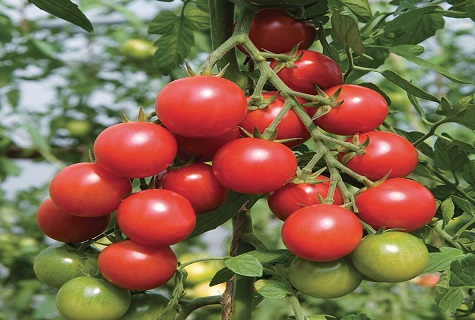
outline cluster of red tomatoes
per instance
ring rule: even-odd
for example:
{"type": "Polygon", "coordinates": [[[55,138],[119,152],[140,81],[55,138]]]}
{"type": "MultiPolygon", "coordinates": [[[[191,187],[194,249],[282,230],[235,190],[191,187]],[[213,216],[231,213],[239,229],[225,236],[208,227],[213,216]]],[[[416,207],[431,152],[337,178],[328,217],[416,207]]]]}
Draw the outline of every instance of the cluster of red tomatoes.
{"type": "MultiPolygon", "coordinates": [[[[115,217],[115,234],[122,234],[98,254],[97,269],[104,279],[89,280],[108,282],[106,293],[123,295],[122,301],[129,299],[129,304],[111,319],[118,319],[131,303],[129,290],[142,291],[159,287],[172,278],[176,271],[177,259],[170,246],[185,240],[195,228],[196,216],[216,209],[226,201],[229,190],[247,194],[268,194],[269,209],[283,222],[282,239],[286,247],[298,257],[289,267],[289,277],[295,288],[310,295],[328,298],[344,295],[357,287],[364,276],[372,280],[393,282],[409,280],[421,273],[427,263],[427,250],[422,241],[406,232],[419,229],[431,221],[436,209],[435,199],[425,186],[404,177],[413,171],[417,163],[417,150],[406,140],[397,134],[375,130],[387,117],[388,105],[378,92],[362,86],[343,84],[342,74],[336,62],[320,53],[308,49],[315,36],[315,28],[286,16],[297,29],[292,40],[294,45],[301,43],[291,67],[279,68],[277,75],[291,90],[316,95],[318,86],[330,98],[340,102],[313,120],[315,124],[328,133],[349,137],[347,142],[361,147],[357,152],[342,148],[337,155],[341,165],[374,182],[373,186],[360,190],[355,196],[356,214],[343,205],[343,195],[339,189],[333,189],[333,203],[321,203],[330,191],[330,179],[323,175],[303,183],[292,183],[298,169],[297,157],[291,148],[308,140],[311,133],[291,108],[277,126],[277,139],[284,139],[286,143],[247,136],[244,131],[265,131],[285,105],[285,99],[276,92],[263,92],[264,107],[248,108],[249,99],[237,85],[227,79],[211,76],[194,76],[173,81],[162,88],[156,99],[155,110],[160,123],[145,121],[127,121],[107,128],[97,136],[93,149],[95,162],[73,164],[59,171],[51,181],[50,196],[38,208],[37,221],[40,228],[50,238],[67,243],[77,243],[100,237],[115,217]],[[400,230],[363,236],[363,226],[359,219],[375,229],[385,228],[400,230]],[[189,163],[179,167],[171,165],[176,158],[189,163]],[[142,181],[139,191],[133,188],[133,179],[142,181]],[[150,184],[145,186],[145,178],[152,178],[150,184]]],[[[85,292],[89,281],[83,281],[84,287],[67,283],[78,281],[76,272],[73,280],[59,282],[58,302],[64,300],[66,288],[73,287],[76,292],[85,292]]],[[[279,41],[261,45],[251,26],[250,38],[258,48],[276,53],[287,52],[293,48],[275,48],[279,41]]],[[[57,307],[67,319],[74,319],[75,308],[61,302],[57,307]]],[[[262,10],[255,19],[269,20],[285,13],[280,9],[269,14],[270,10],[262,10]]],[[[305,108],[311,117],[318,108],[305,108]]],[[[270,61],[270,67],[277,67],[281,61],[270,61]]]]}

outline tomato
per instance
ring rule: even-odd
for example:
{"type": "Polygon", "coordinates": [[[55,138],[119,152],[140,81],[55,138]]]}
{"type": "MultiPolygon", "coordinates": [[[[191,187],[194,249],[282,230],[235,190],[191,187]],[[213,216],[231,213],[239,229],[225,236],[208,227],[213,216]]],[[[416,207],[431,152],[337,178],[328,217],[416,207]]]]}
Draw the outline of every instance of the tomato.
{"type": "Polygon", "coordinates": [[[130,180],[126,178],[118,177],[110,173],[95,163],[77,163],[66,167],[59,171],[53,178],[50,184],[49,189],[50,196],[56,206],[73,215],[84,217],[96,217],[109,214],[117,209],[123,198],[130,194],[132,187],[130,180]]]}
{"type": "Polygon", "coordinates": [[[157,114],[161,122],[171,131],[176,134],[188,137],[213,137],[225,134],[227,132],[234,130],[245,117],[247,110],[247,100],[242,90],[233,82],[224,78],[212,76],[194,76],[176,80],[169,83],[160,91],[156,99],[155,108],[157,114]]]}
{"type": "Polygon", "coordinates": [[[349,257],[326,262],[315,262],[297,258],[293,260],[289,268],[289,279],[291,283],[295,288],[303,293],[313,297],[327,299],[340,297],[352,292],[359,286],[362,281],[363,276],[353,265],[349,257]]]}
{"type": "Polygon", "coordinates": [[[281,187],[288,182],[294,177],[297,167],[297,160],[291,149],[277,142],[254,138],[240,138],[229,143],[222,147],[216,154],[213,160],[213,171],[217,179],[221,184],[230,189],[238,192],[250,194],[264,194],[275,190],[281,187]]]}
{"type": "MultiPolygon", "coordinates": [[[[240,123],[240,127],[251,133],[253,132],[254,128],[257,128],[260,133],[263,133],[265,129],[269,126],[283,108],[285,101],[283,97],[280,95],[266,107],[262,109],[250,110],[242,122],[240,123]]],[[[277,127],[277,140],[286,139],[298,139],[282,143],[289,147],[293,147],[301,144],[308,140],[310,133],[304,124],[300,120],[295,111],[291,109],[285,115],[279,123],[277,127]]],[[[263,99],[268,99],[275,95],[278,92],[272,91],[274,92],[262,92],[263,99]]],[[[314,111],[307,108],[309,113],[314,111]]],[[[300,99],[301,104],[305,102],[300,99]]]]}
{"type": "Polygon", "coordinates": [[[109,127],[104,130],[96,137],[93,148],[96,161],[103,168],[115,175],[123,177],[134,178],[143,178],[157,174],[167,168],[176,156],[177,148],[175,139],[171,133],[161,126],[150,122],[124,122],[109,127]]]}
{"type": "MultiPolygon", "coordinates": [[[[184,268],[187,272],[186,283],[196,284],[198,283],[205,282],[209,283],[214,276],[218,271],[224,267],[223,261],[211,260],[206,260],[193,263],[188,265],[184,268]]],[[[179,262],[184,263],[196,259],[209,258],[210,256],[206,254],[186,253],[179,256],[179,262]]]]}
{"type": "Polygon", "coordinates": [[[111,215],[109,214],[97,217],[81,217],[72,215],[56,206],[50,197],[42,202],[37,211],[36,218],[37,224],[40,230],[47,236],[55,240],[68,243],[86,241],[100,234],[106,230],[111,221],[111,215]]]}
{"type": "MultiPolygon", "coordinates": [[[[347,167],[359,174],[364,176],[373,181],[381,179],[389,173],[388,178],[399,177],[404,177],[411,173],[416,168],[418,161],[418,153],[415,147],[406,139],[394,133],[382,131],[371,131],[358,134],[358,138],[361,144],[369,138],[370,143],[364,150],[364,154],[352,157],[346,164],[347,167]]],[[[338,156],[341,162],[346,153],[341,151],[338,156]]],[[[351,142],[353,138],[349,138],[346,142],[351,142]]]]}
{"type": "MultiPolygon", "coordinates": [[[[329,178],[323,175],[320,175],[314,179],[319,182],[310,184],[306,183],[297,183],[299,184],[290,183],[285,185],[279,189],[269,194],[268,199],[268,205],[274,215],[284,221],[294,212],[303,207],[318,204],[320,204],[319,195],[325,199],[328,193],[330,184],[329,178]]],[[[333,199],[333,205],[339,205],[343,204],[343,197],[340,190],[336,187],[333,199]]]]}
{"type": "Polygon", "coordinates": [[[72,136],[79,137],[84,136],[90,133],[92,129],[92,126],[90,122],[86,120],[72,119],[70,119],[65,123],[65,127],[69,132],[72,136]]]}
{"type": "Polygon", "coordinates": [[[429,256],[428,251],[422,240],[411,234],[403,232],[393,232],[370,235],[365,237],[351,255],[351,258],[356,268],[364,275],[371,279],[378,281],[395,283],[409,280],[419,275],[427,267],[429,256]]]}
{"type": "Polygon", "coordinates": [[[160,176],[159,181],[163,189],[170,190],[180,194],[190,201],[193,208],[197,214],[205,213],[213,210],[217,208],[226,201],[229,190],[220,184],[217,180],[210,165],[202,163],[195,163],[177,169],[169,170],[160,176]]]}
{"type": "Polygon", "coordinates": [[[336,101],[343,102],[338,107],[334,107],[326,114],[316,119],[315,122],[317,126],[330,133],[341,135],[352,135],[361,132],[370,131],[376,128],[383,123],[388,113],[388,106],[386,100],[377,91],[361,86],[349,84],[345,84],[333,87],[324,91],[328,96],[332,96],[337,90],[342,89],[336,101]]]}
{"type": "Polygon", "coordinates": [[[281,232],[281,238],[286,248],[297,256],[306,260],[321,262],[336,260],[342,258],[350,253],[357,247],[361,240],[363,231],[362,226],[355,214],[348,210],[339,206],[327,204],[316,204],[316,205],[305,207],[298,210],[285,220],[281,232]]]}
{"type": "Polygon", "coordinates": [[[429,223],[436,213],[436,202],[434,197],[430,191],[423,185],[413,180],[402,178],[391,178],[378,185],[362,191],[355,196],[355,203],[358,210],[358,216],[367,223],[376,229],[383,227],[388,229],[395,228],[400,228],[410,232],[418,229],[429,223]]]}
{"type": "Polygon", "coordinates": [[[149,290],[160,286],[164,284],[174,276],[177,264],[177,260],[175,255],[171,248],[167,246],[159,247],[151,247],[137,243],[132,240],[125,240],[110,245],[100,252],[98,260],[99,270],[103,277],[112,283],[119,287],[137,291],[149,290]]]}
{"type": "Polygon", "coordinates": [[[33,264],[33,268],[36,276],[41,282],[51,287],[58,288],[68,281],[76,277],[89,273],[93,274],[98,271],[97,262],[97,252],[91,249],[81,253],[78,252],[76,248],[66,244],[55,244],[43,250],[36,256],[33,264]]]}
{"type": "Polygon", "coordinates": [[[131,301],[131,296],[129,291],[115,286],[103,279],[87,276],[82,276],[70,280],[63,285],[57,293],[56,300],[56,306],[61,315],[70,320],[117,320],[126,312],[130,305],[131,301]]]}
{"type": "Polygon", "coordinates": [[[410,281],[419,285],[420,286],[430,288],[434,288],[438,283],[440,279],[441,275],[438,273],[432,273],[428,274],[422,274],[410,280],[410,281]]]}
{"type": "MultiPolygon", "coordinates": [[[[164,311],[170,299],[163,295],[159,293],[149,292],[141,292],[133,295],[131,304],[127,312],[118,320],[155,320],[160,318],[164,311]]],[[[174,319],[174,315],[170,315],[166,320],[170,320],[174,319]]]]}
{"type": "Polygon", "coordinates": [[[128,39],[121,45],[120,49],[120,53],[126,57],[130,59],[142,61],[143,60],[148,60],[152,58],[154,53],[156,49],[151,42],[145,40],[133,38],[132,39],[128,39]]]}
{"type": "Polygon", "coordinates": [[[222,146],[231,141],[240,137],[240,131],[236,126],[236,128],[222,135],[216,136],[215,137],[201,138],[186,137],[174,134],[177,144],[178,149],[177,153],[180,159],[184,161],[188,161],[192,159],[198,162],[206,162],[211,161],[216,153],[222,146]]]}
{"type": "MultiPolygon", "coordinates": [[[[269,51],[275,53],[283,53],[293,50],[291,49],[299,43],[299,49],[308,49],[314,41],[316,36],[316,29],[314,24],[308,21],[299,21],[288,15],[284,9],[278,8],[266,8],[259,11],[254,17],[249,30],[249,38],[258,49],[262,51],[269,51]]],[[[244,53],[246,49],[240,48],[244,53]]]]}
{"type": "MultiPolygon", "coordinates": [[[[340,68],[336,62],[330,58],[320,53],[310,50],[298,50],[297,55],[302,54],[301,58],[294,62],[295,66],[294,68],[285,67],[277,73],[280,79],[291,89],[300,92],[311,94],[316,94],[317,92],[315,85],[323,90],[343,83],[343,76],[340,68]]],[[[269,64],[274,69],[279,63],[279,61],[274,60],[269,64]]]]}
{"type": "Polygon", "coordinates": [[[187,238],[194,228],[196,223],[196,215],[189,200],[177,193],[169,190],[159,189],[150,189],[135,193],[125,199],[118,208],[116,218],[118,227],[131,239],[141,244],[152,246],[166,246],[175,244],[187,238]]]}

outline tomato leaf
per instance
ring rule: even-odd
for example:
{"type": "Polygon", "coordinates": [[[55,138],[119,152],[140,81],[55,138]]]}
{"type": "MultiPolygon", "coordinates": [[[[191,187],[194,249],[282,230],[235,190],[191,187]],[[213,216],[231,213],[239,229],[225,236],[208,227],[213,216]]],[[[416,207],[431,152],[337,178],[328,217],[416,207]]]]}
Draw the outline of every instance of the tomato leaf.
{"type": "Polygon", "coordinates": [[[457,260],[453,261],[450,268],[451,273],[450,274],[449,285],[455,287],[470,287],[475,288],[475,268],[473,267],[475,264],[475,254],[467,254],[464,258],[457,260]]]}
{"type": "Polygon", "coordinates": [[[420,98],[436,102],[440,102],[438,98],[431,94],[416,86],[411,82],[405,79],[397,73],[391,70],[385,70],[380,72],[384,77],[400,87],[409,93],[420,98]]]}
{"type": "Polygon", "coordinates": [[[365,49],[364,44],[361,38],[358,27],[356,18],[352,14],[346,10],[334,10],[331,19],[331,23],[332,27],[331,32],[333,39],[342,43],[350,48],[359,55],[364,54],[365,49]]]}
{"type": "Polygon", "coordinates": [[[469,163],[470,161],[466,153],[462,150],[456,145],[443,139],[439,138],[436,141],[434,145],[434,161],[438,168],[443,170],[457,172],[463,172],[465,164],[469,163]]]}
{"type": "Polygon", "coordinates": [[[225,266],[234,272],[234,273],[245,276],[250,277],[259,277],[263,275],[263,267],[259,260],[250,254],[246,253],[225,260],[225,266]]]}
{"type": "Polygon", "coordinates": [[[93,32],[93,27],[91,23],[81,10],[79,9],[77,5],[70,1],[66,0],[28,0],[28,2],[33,4],[40,9],[60,18],[72,23],[80,27],[89,32],[93,32]]]}
{"type": "MultiPolygon", "coordinates": [[[[451,197],[456,205],[462,210],[467,213],[472,214],[470,215],[475,215],[475,206],[465,199],[454,195],[451,195],[451,197]]],[[[473,166],[474,161],[472,159],[471,163],[473,166]]]]}
{"type": "Polygon", "coordinates": [[[429,261],[428,265],[422,273],[431,273],[441,271],[445,269],[454,261],[462,258],[464,255],[463,251],[459,249],[450,247],[441,247],[438,252],[429,252],[429,261]]]}
{"type": "Polygon", "coordinates": [[[443,227],[445,227],[450,221],[453,217],[454,216],[455,206],[452,200],[453,199],[449,197],[443,201],[442,202],[440,206],[441,211],[443,219],[443,227]]]}
{"type": "Polygon", "coordinates": [[[440,115],[444,115],[446,118],[446,122],[455,122],[460,124],[470,129],[475,130],[475,95],[471,95],[460,98],[454,105],[447,102],[441,103],[436,111],[440,115]]]}
{"type": "Polygon", "coordinates": [[[467,182],[473,186],[475,186],[475,160],[471,160],[470,162],[465,164],[464,169],[462,175],[466,182],[467,182]]]}
{"type": "Polygon", "coordinates": [[[449,276],[450,270],[447,270],[442,273],[439,281],[436,286],[435,293],[435,300],[439,308],[444,311],[448,311],[452,313],[455,313],[457,309],[463,302],[464,297],[461,289],[459,288],[449,287],[449,276]]]}
{"type": "Polygon", "coordinates": [[[258,293],[264,297],[270,299],[277,299],[284,298],[292,294],[286,287],[285,283],[279,281],[273,280],[259,280],[254,283],[254,285],[258,293]]]}
{"type": "Polygon", "coordinates": [[[212,286],[225,282],[229,281],[234,275],[235,273],[228,268],[226,267],[224,267],[217,272],[211,280],[209,285],[212,286]]]}
{"type": "Polygon", "coordinates": [[[364,22],[368,22],[372,17],[372,11],[370,6],[368,0],[340,0],[340,2],[350,10],[351,10],[353,14],[357,16],[359,21],[364,22]]]}

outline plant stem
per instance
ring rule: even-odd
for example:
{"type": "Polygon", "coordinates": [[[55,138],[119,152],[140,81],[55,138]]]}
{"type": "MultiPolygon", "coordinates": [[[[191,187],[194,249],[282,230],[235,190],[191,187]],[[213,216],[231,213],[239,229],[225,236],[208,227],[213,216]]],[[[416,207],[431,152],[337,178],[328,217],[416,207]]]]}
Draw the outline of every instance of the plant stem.
{"type": "Polygon", "coordinates": [[[433,124],[428,132],[412,144],[416,147],[424,141],[430,137],[433,136],[437,128],[441,125],[447,122],[445,118],[438,121],[433,124]]]}
{"type": "Polygon", "coordinates": [[[301,307],[300,303],[296,295],[293,294],[288,297],[288,298],[294,312],[295,318],[297,320],[304,320],[305,318],[304,314],[301,307]]]}
{"type": "Polygon", "coordinates": [[[211,296],[203,297],[191,300],[181,300],[180,302],[181,308],[180,312],[174,320],[183,320],[187,319],[190,314],[195,310],[199,308],[211,305],[217,305],[222,304],[222,295],[211,296]]]}

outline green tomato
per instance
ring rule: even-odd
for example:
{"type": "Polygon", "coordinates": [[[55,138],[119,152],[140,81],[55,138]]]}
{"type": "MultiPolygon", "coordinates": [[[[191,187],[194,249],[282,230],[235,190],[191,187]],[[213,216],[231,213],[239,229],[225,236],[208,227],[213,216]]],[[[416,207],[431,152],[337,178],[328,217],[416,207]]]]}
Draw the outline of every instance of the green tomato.
{"type": "Polygon", "coordinates": [[[76,248],[66,244],[54,245],[47,248],[40,252],[35,258],[33,266],[34,271],[38,279],[45,284],[51,287],[58,288],[68,281],[76,277],[82,276],[85,274],[91,274],[96,273],[98,269],[97,262],[97,252],[91,249],[81,254],[77,252],[76,248]]]}
{"type": "MultiPolygon", "coordinates": [[[[167,305],[170,300],[165,296],[159,293],[153,293],[148,292],[144,293],[138,293],[132,296],[132,301],[130,306],[126,313],[119,320],[154,320],[159,319],[162,315],[167,305]]],[[[169,320],[174,319],[174,315],[172,314],[166,319],[169,320]]]]}
{"type": "Polygon", "coordinates": [[[69,120],[65,123],[65,128],[69,131],[72,136],[76,136],[77,137],[87,135],[92,130],[92,126],[90,122],[86,120],[82,120],[73,119],[69,120]]]}
{"type": "Polygon", "coordinates": [[[351,258],[356,268],[367,277],[376,281],[395,283],[409,280],[419,275],[427,267],[429,256],[428,251],[422,240],[411,234],[403,232],[383,232],[385,233],[366,236],[355,250],[351,253],[351,258]]]}
{"type": "Polygon", "coordinates": [[[325,262],[313,262],[299,258],[295,258],[292,262],[289,268],[289,279],[291,283],[295,288],[303,293],[313,297],[327,299],[340,297],[350,293],[356,289],[361,283],[363,276],[353,265],[349,258],[345,257],[337,260],[325,262]]]}
{"type": "Polygon", "coordinates": [[[125,41],[122,45],[120,51],[124,56],[130,59],[137,60],[146,60],[150,59],[153,55],[156,49],[151,42],[145,40],[132,38],[125,41]]]}
{"type": "Polygon", "coordinates": [[[86,276],[82,276],[70,280],[63,285],[59,290],[56,297],[56,305],[60,314],[69,320],[117,320],[126,313],[131,303],[131,295],[129,291],[118,287],[103,279],[86,276]]]}

